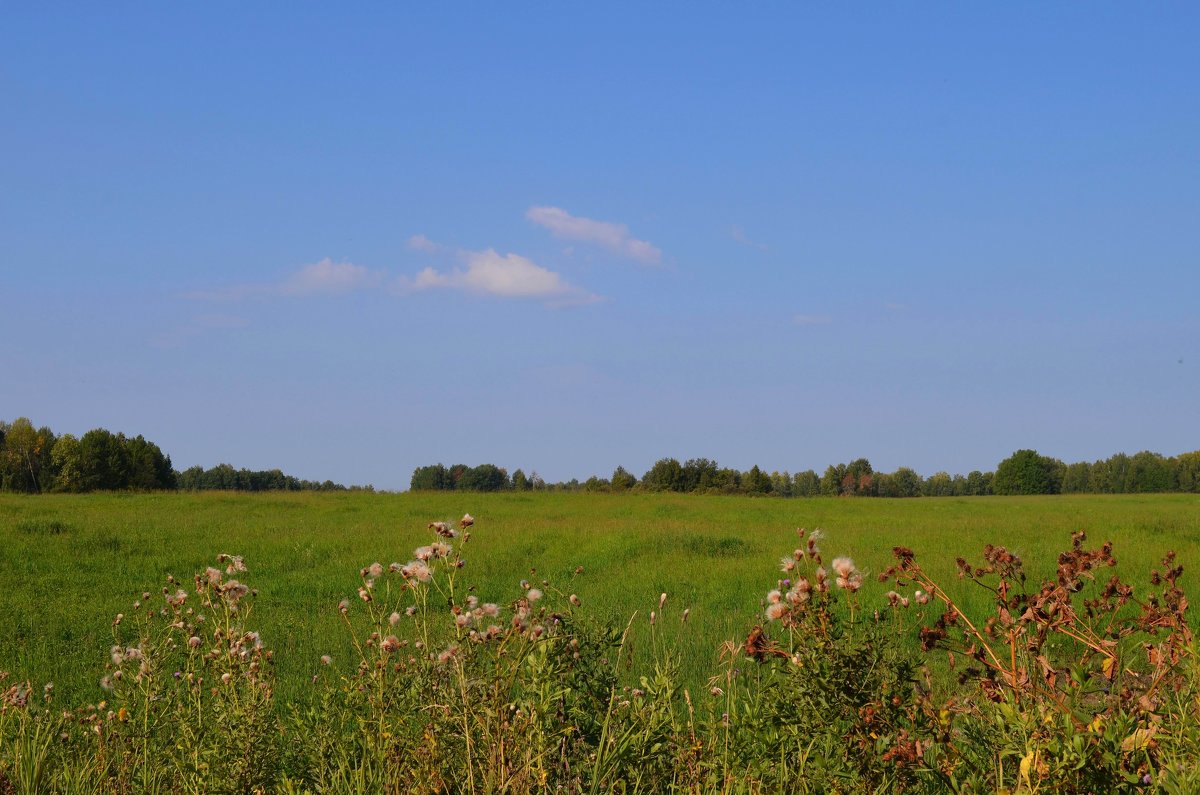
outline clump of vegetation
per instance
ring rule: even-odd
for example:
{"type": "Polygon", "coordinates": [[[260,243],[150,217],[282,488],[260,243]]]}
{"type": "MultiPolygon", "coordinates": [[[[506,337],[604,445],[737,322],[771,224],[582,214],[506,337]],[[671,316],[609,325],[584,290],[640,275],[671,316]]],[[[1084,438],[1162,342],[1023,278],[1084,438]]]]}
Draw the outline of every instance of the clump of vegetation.
{"type": "Polygon", "coordinates": [[[846,555],[825,561],[820,533],[802,531],[762,601],[762,622],[720,649],[719,667],[701,693],[683,687],[664,622],[686,627],[690,611],[672,606],[666,593],[622,628],[595,623],[573,589],[528,574],[506,595],[477,593],[463,578],[474,520],[469,514],[456,523],[432,522],[430,539],[406,561],[363,565],[353,592],[336,606],[354,650],[350,658],[313,660],[313,700],[305,707],[279,704],[274,695],[273,654],[249,622],[257,593],[242,581],[247,567],[237,555],[225,555],[186,585],[168,577],[159,594],[147,593],[112,623],[113,643],[102,675],[105,700],[71,712],[54,709],[52,684],[0,683],[0,792],[797,792],[1196,791],[1200,781],[1200,670],[1178,563],[1168,554],[1142,591],[1108,574],[1115,564],[1110,543],[1090,548],[1077,532],[1051,580],[1031,582],[1019,557],[1003,547],[987,546],[978,565],[959,559],[957,572],[989,594],[990,615],[971,615],[901,546],[879,579],[895,585],[882,599],[864,596],[865,573],[846,555]],[[648,621],[654,663],[644,672],[630,671],[630,626],[648,621]]]}

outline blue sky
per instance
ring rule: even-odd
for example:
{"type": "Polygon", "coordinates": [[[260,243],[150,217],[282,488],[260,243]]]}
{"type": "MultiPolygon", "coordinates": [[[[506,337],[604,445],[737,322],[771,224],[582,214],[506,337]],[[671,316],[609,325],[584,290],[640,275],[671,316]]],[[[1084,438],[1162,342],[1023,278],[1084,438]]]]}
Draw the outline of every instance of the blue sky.
{"type": "Polygon", "coordinates": [[[99,426],[156,440],[179,468],[220,463],[402,489],[419,464],[491,462],[561,480],[627,468],[639,475],[661,456],[716,458],[722,465],[796,471],[865,456],[881,471],[908,465],[923,473],[988,469],[1022,446],[1073,462],[1150,449],[1169,454],[1200,448],[1200,16],[1191,4],[896,4],[804,8],[789,4],[362,4],[351,10],[327,4],[115,4],[69,9],[36,4],[8,8],[0,32],[0,413],[77,434],[99,426]]]}

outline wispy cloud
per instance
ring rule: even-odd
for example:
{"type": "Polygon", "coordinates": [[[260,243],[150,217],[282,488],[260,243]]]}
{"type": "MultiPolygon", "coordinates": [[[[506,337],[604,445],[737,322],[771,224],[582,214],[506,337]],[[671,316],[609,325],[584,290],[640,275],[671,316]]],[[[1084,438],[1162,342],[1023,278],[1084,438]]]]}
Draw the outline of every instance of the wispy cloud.
{"type": "Polygon", "coordinates": [[[442,252],[444,247],[437,243],[431,240],[423,234],[416,234],[409,238],[407,245],[409,249],[420,251],[427,253],[434,254],[442,252]]]}
{"type": "Polygon", "coordinates": [[[792,320],[794,325],[801,326],[805,326],[826,325],[832,323],[832,318],[826,315],[804,314],[795,314],[792,320]]]}
{"type": "Polygon", "coordinates": [[[744,245],[764,251],[770,250],[766,244],[752,240],[747,237],[742,227],[734,225],[730,230],[730,235],[735,241],[744,245]]]}
{"type": "Polygon", "coordinates": [[[625,224],[597,220],[573,215],[560,208],[548,206],[534,206],[525,213],[527,219],[549,230],[558,238],[594,243],[617,254],[648,265],[661,264],[662,251],[650,242],[634,238],[625,224]]]}
{"type": "Polygon", "coordinates": [[[190,339],[215,331],[232,331],[244,328],[250,325],[250,321],[242,317],[218,314],[204,314],[193,317],[191,321],[153,335],[149,340],[151,345],[158,348],[169,349],[179,347],[190,339]]]}
{"type": "Polygon", "coordinates": [[[449,271],[440,271],[429,266],[410,279],[400,279],[397,286],[403,291],[416,291],[432,289],[452,289],[507,298],[528,298],[543,299],[555,305],[590,303],[600,298],[567,283],[558,273],[542,267],[525,257],[512,253],[502,255],[492,249],[475,252],[459,252],[465,263],[465,268],[455,268],[449,271]]]}
{"type": "Polygon", "coordinates": [[[280,292],[286,295],[336,295],[379,286],[384,282],[384,274],[348,262],[334,263],[328,257],[318,262],[304,267],[280,285],[280,292]]]}
{"type": "Polygon", "coordinates": [[[337,295],[381,286],[387,277],[384,273],[346,262],[336,263],[326,257],[318,262],[304,266],[281,281],[273,283],[248,283],[210,290],[190,292],[185,296],[197,300],[218,301],[238,301],[256,297],[289,296],[337,295]]]}

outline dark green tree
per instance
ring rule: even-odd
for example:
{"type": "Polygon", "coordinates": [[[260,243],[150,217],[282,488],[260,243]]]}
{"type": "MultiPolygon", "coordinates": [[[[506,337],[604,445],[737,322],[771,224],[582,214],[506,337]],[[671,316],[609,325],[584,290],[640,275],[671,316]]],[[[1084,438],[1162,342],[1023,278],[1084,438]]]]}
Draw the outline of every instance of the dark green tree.
{"type": "Polygon", "coordinates": [[[1017,451],[998,465],[993,482],[994,493],[1004,495],[1056,494],[1061,491],[1061,474],[1062,464],[1055,459],[1038,454],[1035,450],[1025,449],[1017,451]]]}
{"type": "Polygon", "coordinates": [[[771,478],[756,465],[742,475],[742,490],[749,494],[765,494],[770,493],[772,487],[771,478]]]}
{"type": "Polygon", "coordinates": [[[796,473],[793,477],[793,496],[802,497],[810,497],[820,495],[820,479],[814,470],[811,469],[796,473]]]}
{"type": "Polygon", "coordinates": [[[415,469],[410,480],[410,490],[417,491],[425,491],[444,490],[453,487],[450,483],[446,467],[440,463],[435,465],[422,466],[415,469]]]}
{"type": "Polygon", "coordinates": [[[621,492],[631,490],[637,483],[637,478],[619,465],[614,471],[611,477],[611,487],[614,492],[621,492]]]}
{"type": "Polygon", "coordinates": [[[643,486],[649,491],[682,491],[684,486],[682,467],[677,459],[671,458],[663,458],[656,462],[649,471],[645,473],[642,479],[643,486]]]}
{"type": "Polygon", "coordinates": [[[101,427],[87,432],[80,438],[80,470],[85,491],[104,490],[121,490],[129,488],[130,480],[130,463],[124,437],[120,434],[114,434],[101,427]]]}
{"type": "Polygon", "coordinates": [[[458,481],[456,488],[460,490],[486,492],[507,490],[510,486],[510,482],[506,470],[491,464],[482,464],[464,472],[458,481]]]}

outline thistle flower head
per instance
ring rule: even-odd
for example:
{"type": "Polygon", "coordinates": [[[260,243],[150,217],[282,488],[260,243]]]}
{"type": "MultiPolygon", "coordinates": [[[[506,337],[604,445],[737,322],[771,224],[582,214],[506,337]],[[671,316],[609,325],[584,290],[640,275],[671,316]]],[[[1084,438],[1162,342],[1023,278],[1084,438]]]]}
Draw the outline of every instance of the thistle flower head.
{"type": "Polygon", "coordinates": [[[855,564],[851,558],[844,556],[834,559],[831,565],[834,571],[842,578],[849,578],[856,570],[855,564]]]}

